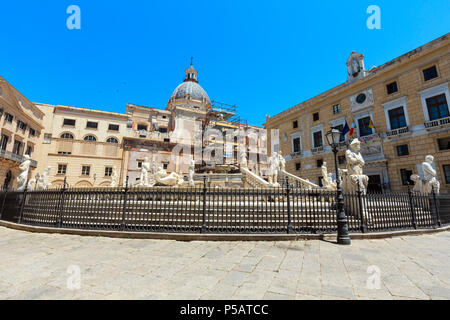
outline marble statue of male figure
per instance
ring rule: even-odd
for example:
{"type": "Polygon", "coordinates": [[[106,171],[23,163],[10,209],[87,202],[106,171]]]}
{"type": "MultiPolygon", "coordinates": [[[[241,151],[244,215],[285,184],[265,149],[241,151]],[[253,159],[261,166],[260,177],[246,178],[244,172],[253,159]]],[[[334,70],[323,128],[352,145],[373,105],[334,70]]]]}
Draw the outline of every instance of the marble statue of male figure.
{"type": "Polygon", "coordinates": [[[363,157],[360,152],[361,147],[361,143],[358,139],[354,139],[350,144],[350,149],[347,150],[345,155],[346,157],[346,170],[347,168],[346,177],[346,181],[344,181],[344,187],[345,191],[350,192],[354,192],[358,190],[358,184],[361,191],[365,194],[367,189],[368,183],[368,176],[363,174],[363,168],[365,164],[363,157]]]}
{"type": "Polygon", "coordinates": [[[140,181],[139,185],[141,186],[148,187],[149,185],[149,176],[148,172],[150,171],[150,163],[147,156],[146,158],[145,156],[144,161],[142,164],[140,177],[140,181]]]}
{"type": "Polygon", "coordinates": [[[279,164],[279,168],[281,171],[285,171],[286,161],[281,152],[281,150],[278,154],[279,164]]]}
{"type": "Polygon", "coordinates": [[[191,187],[195,186],[194,178],[195,170],[195,161],[193,157],[191,157],[189,169],[189,177],[188,175],[189,186],[191,187]]]}
{"type": "Polygon", "coordinates": [[[116,167],[114,166],[112,170],[111,181],[110,187],[114,188],[118,186],[119,182],[119,178],[116,167]]]}
{"type": "Polygon", "coordinates": [[[424,162],[422,164],[422,169],[424,176],[424,192],[425,194],[429,194],[431,193],[433,188],[435,193],[439,194],[440,190],[440,183],[437,179],[437,175],[436,171],[433,167],[433,165],[434,157],[430,155],[427,155],[424,162]]]}
{"type": "Polygon", "coordinates": [[[29,169],[31,165],[30,155],[25,155],[23,161],[19,167],[19,170],[21,170],[21,172],[17,178],[17,182],[18,188],[17,186],[17,191],[23,191],[27,185],[28,179],[29,169]]]}

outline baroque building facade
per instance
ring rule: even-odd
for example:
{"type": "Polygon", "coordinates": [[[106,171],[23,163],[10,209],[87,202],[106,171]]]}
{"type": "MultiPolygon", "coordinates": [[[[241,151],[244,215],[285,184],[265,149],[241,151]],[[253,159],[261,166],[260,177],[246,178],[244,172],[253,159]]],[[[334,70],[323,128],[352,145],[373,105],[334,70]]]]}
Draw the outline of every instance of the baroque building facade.
{"type": "Polygon", "coordinates": [[[321,184],[321,167],[324,162],[328,163],[329,168],[334,168],[334,157],[324,135],[332,128],[337,128],[342,131],[346,124],[355,128],[352,137],[348,134],[341,137],[341,149],[338,155],[340,168],[345,168],[345,151],[350,139],[358,138],[361,142],[362,153],[366,162],[364,173],[369,176],[369,191],[380,192],[384,190],[405,191],[412,182],[410,178],[412,174],[423,175],[420,165],[428,154],[434,155],[436,168],[441,185],[441,192],[450,192],[450,122],[449,105],[450,43],[448,34],[377,67],[366,71],[362,54],[353,52],[347,62],[348,78],[346,82],[278,114],[266,119],[265,127],[268,129],[269,151],[281,151],[287,162],[286,169],[291,173],[321,184]]]}
{"type": "Polygon", "coordinates": [[[39,142],[42,135],[44,113],[2,77],[0,77],[0,171],[0,188],[17,188],[16,178],[20,172],[18,168],[25,155],[31,156],[31,168],[37,168],[40,155],[40,146],[39,142]]]}
{"type": "Polygon", "coordinates": [[[121,185],[127,176],[131,185],[139,184],[141,165],[147,157],[155,170],[164,169],[169,173],[174,172],[187,176],[192,159],[196,162],[196,172],[232,172],[240,162],[239,153],[246,153],[249,169],[264,175],[267,170],[266,159],[267,137],[265,128],[249,125],[237,116],[236,107],[211,101],[208,95],[198,83],[197,72],[192,65],[185,71],[185,80],[174,90],[165,109],[153,108],[132,104],[127,104],[125,113],[108,112],[94,109],[30,102],[2,78],[0,84],[0,115],[2,135],[0,157],[2,164],[0,172],[0,181],[5,188],[15,188],[18,166],[23,160],[23,154],[32,155],[32,167],[29,174],[29,179],[35,178],[49,168],[49,181],[52,187],[61,187],[66,179],[67,187],[93,187],[110,185],[115,169],[121,185]]]}

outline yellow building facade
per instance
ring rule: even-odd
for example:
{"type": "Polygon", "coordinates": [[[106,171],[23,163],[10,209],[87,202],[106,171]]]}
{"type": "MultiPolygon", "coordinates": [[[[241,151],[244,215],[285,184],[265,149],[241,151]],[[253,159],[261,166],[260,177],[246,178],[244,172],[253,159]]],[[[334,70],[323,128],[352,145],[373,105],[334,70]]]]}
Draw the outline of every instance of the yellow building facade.
{"type": "Polygon", "coordinates": [[[326,161],[329,171],[334,172],[334,157],[326,141],[326,133],[332,128],[344,129],[346,123],[350,128],[354,122],[354,133],[343,136],[338,159],[340,168],[345,168],[345,151],[350,140],[356,138],[361,141],[362,153],[366,162],[365,174],[369,176],[369,191],[378,192],[385,190],[404,191],[411,182],[410,177],[413,173],[422,176],[420,165],[428,154],[433,155],[442,192],[446,193],[450,192],[450,122],[449,107],[450,43],[448,34],[437,39],[380,66],[366,71],[362,55],[354,51],[347,62],[348,78],[346,82],[278,114],[267,118],[265,125],[268,130],[269,154],[273,151],[281,151],[287,161],[286,170],[300,177],[309,179],[317,184],[321,184],[321,166],[326,161]]]}
{"type": "Polygon", "coordinates": [[[118,174],[122,173],[123,162],[122,143],[127,131],[128,118],[125,114],[82,108],[59,105],[58,106],[36,103],[37,107],[41,109],[45,115],[43,119],[44,129],[40,138],[40,150],[41,160],[36,171],[41,174],[50,165],[50,180],[52,187],[62,186],[65,177],[68,186],[75,187],[109,186],[111,182],[112,169],[116,169],[118,174]]]}
{"type": "Polygon", "coordinates": [[[17,188],[16,179],[20,172],[18,168],[23,159],[24,155],[29,155],[31,159],[31,169],[35,169],[38,165],[38,161],[41,161],[40,156],[40,147],[39,142],[42,134],[44,113],[2,77],[0,77],[0,171],[0,189],[17,188]]]}

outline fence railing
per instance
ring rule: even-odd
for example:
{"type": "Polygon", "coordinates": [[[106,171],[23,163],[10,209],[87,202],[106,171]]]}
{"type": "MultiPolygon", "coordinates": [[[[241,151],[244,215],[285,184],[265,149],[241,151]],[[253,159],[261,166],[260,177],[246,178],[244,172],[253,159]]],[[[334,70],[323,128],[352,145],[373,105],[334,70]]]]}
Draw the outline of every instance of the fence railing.
{"type": "MultiPolygon", "coordinates": [[[[159,232],[226,233],[324,233],[337,231],[336,214],[336,193],[320,190],[311,190],[296,188],[289,185],[278,188],[250,188],[246,189],[232,188],[209,188],[205,182],[203,186],[188,188],[128,188],[68,189],[64,188],[44,191],[0,191],[0,219],[28,225],[65,228],[127,231],[159,232]]],[[[450,223],[450,196],[422,195],[410,191],[406,193],[390,194],[344,194],[345,210],[347,215],[349,230],[353,232],[365,232],[422,228],[431,228],[450,223]]]]}

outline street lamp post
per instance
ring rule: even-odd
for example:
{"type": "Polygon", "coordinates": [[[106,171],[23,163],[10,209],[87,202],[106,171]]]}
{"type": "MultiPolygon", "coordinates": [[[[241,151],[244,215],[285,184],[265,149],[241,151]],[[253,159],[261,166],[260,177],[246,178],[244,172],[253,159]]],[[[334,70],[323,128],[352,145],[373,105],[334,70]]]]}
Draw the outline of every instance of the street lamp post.
{"type": "Polygon", "coordinates": [[[336,129],[332,129],[326,133],[326,137],[328,142],[331,147],[334,154],[335,168],[336,173],[337,193],[337,200],[336,198],[337,206],[337,226],[338,230],[337,241],[338,244],[346,245],[350,245],[351,242],[348,231],[348,223],[344,207],[344,201],[339,174],[337,155],[338,151],[338,147],[340,142],[340,138],[342,134],[342,132],[336,129]]]}

